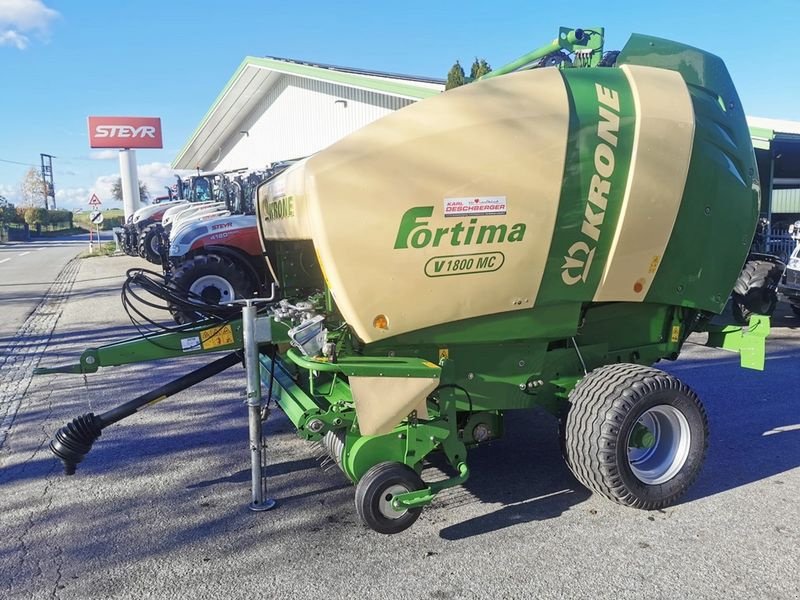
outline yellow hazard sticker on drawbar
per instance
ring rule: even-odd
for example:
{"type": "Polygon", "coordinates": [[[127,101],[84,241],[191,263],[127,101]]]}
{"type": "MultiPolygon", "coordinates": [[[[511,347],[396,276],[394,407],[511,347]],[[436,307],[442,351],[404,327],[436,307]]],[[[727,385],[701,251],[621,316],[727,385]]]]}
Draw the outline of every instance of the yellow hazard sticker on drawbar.
{"type": "Polygon", "coordinates": [[[215,327],[200,331],[201,342],[203,350],[209,350],[218,347],[234,344],[234,338],[231,325],[224,325],[215,327]]]}
{"type": "Polygon", "coordinates": [[[674,325],[672,328],[671,339],[671,343],[675,343],[679,342],[680,338],[680,332],[681,328],[680,325],[674,325]]]}

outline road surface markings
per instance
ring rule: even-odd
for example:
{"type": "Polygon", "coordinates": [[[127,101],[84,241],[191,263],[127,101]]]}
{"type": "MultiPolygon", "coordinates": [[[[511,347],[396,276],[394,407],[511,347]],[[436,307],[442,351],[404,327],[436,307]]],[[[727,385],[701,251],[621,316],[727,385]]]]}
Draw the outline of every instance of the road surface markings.
{"type": "Polygon", "coordinates": [[[61,315],[63,306],[67,300],[80,267],[80,262],[76,257],[69,261],[60,272],[47,292],[34,310],[16,333],[11,344],[5,350],[6,357],[0,362],[0,450],[2,448],[33,376],[33,371],[44,354],[57,323],[61,315]]]}
{"type": "Polygon", "coordinates": [[[776,427],[763,433],[762,432],[762,436],[767,436],[785,432],[796,431],[800,431],[800,424],[796,424],[794,425],[789,425],[776,427]]]}
{"type": "Polygon", "coordinates": [[[27,252],[23,252],[18,255],[19,256],[24,256],[31,253],[29,252],[31,251],[25,251],[27,252]]]}
{"type": "Polygon", "coordinates": [[[10,258],[8,258],[0,260],[0,264],[1,264],[10,260],[10,258]]]}

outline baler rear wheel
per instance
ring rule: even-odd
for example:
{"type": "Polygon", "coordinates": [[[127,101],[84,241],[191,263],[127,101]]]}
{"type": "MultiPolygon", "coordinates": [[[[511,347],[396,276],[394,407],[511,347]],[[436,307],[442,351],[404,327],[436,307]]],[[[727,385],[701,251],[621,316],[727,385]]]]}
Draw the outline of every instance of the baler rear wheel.
{"type": "Polygon", "coordinates": [[[355,496],[356,511],[364,524],[377,532],[385,534],[395,534],[407,529],[419,518],[422,508],[416,508],[397,511],[390,505],[393,496],[422,489],[424,484],[421,478],[413,469],[399,462],[383,462],[372,467],[358,480],[355,496]]]}
{"type": "Polygon", "coordinates": [[[614,364],[601,367],[591,372],[574,388],[569,397],[572,405],[566,419],[565,457],[569,467],[579,482],[589,489],[624,505],[647,510],[659,509],[671,505],[686,492],[698,475],[707,449],[708,429],[706,412],[696,394],[687,386],[674,377],[658,369],[632,364],[614,364]]]}

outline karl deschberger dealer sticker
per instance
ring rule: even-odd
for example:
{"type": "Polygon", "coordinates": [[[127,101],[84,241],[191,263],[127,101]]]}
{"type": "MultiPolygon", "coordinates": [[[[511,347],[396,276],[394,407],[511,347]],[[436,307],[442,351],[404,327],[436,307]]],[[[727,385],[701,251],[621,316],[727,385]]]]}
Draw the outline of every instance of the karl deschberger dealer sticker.
{"type": "Polygon", "coordinates": [[[489,215],[505,215],[507,211],[507,201],[505,196],[486,196],[482,197],[444,198],[444,217],[459,217],[489,215]]]}

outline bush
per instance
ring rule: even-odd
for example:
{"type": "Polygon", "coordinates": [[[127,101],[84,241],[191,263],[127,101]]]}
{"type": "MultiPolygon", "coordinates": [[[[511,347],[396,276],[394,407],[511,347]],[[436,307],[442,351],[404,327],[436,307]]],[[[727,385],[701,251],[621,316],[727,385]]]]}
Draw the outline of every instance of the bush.
{"type": "Polygon", "coordinates": [[[124,224],[124,216],[119,216],[115,217],[105,217],[101,228],[104,230],[109,230],[115,227],[122,227],[124,224]]]}
{"type": "Polygon", "coordinates": [[[38,207],[27,207],[23,209],[23,216],[24,220],[29,226],[40,225],[46,225],[48,222],[48,212],[46,209],[38,207]]]}
{"type": "Polygon", "coordinates": [[[64,228],[71,229],[73,226],[73,215],[71,211],[61,209],[63,210],[52,210],[48,211],[48,223],[52,225],[60,225],[64,228]]]}

